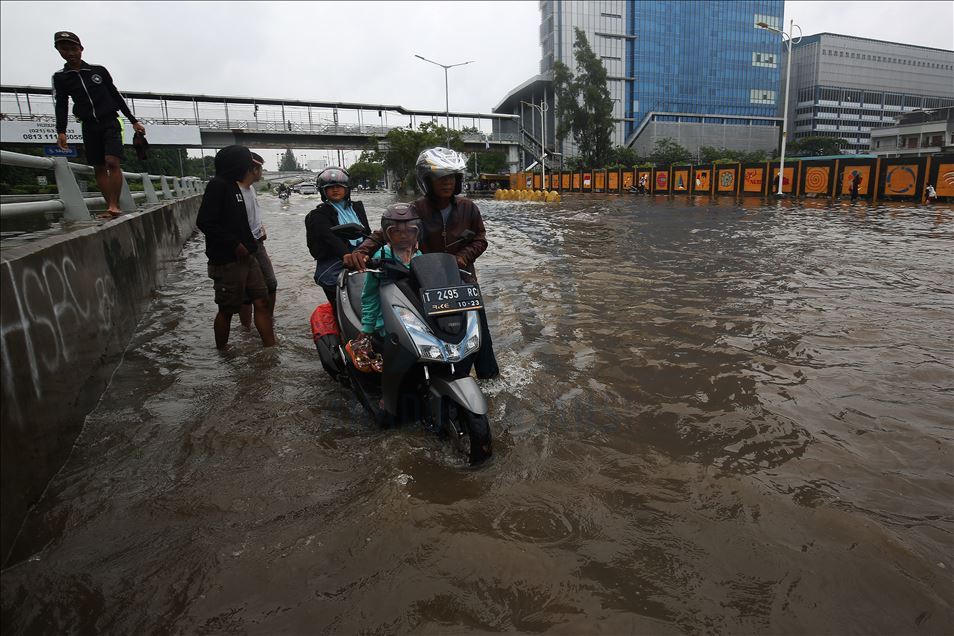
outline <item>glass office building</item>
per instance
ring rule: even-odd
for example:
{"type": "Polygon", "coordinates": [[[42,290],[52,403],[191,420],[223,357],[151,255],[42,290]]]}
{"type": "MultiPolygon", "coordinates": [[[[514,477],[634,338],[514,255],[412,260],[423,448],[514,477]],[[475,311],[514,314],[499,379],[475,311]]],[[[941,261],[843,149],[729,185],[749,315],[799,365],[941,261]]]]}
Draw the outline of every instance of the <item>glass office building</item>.
{"type": "MultiPolygon", "coordinates": [[[[760,0],[717,2],[679,2],[648,0],[628,0],[626,31],[634,37],[626,41],[626,136],[630,137],[647,118],[663,121],[680,121],[680,114],[707,116],[727,115],[761,118],[774,118],[780,99],[780,67],[782,44],[781,35],[758,27],[757,22],[764,22],[775,28],[782,28],[783,0],[760,0]]],[[[682,117],[682,121],[702,122],[700,118],[682,117]]]]}
{"type": "MultiPolygon", "coordinates": [[[[590,46],[606,67],[615,123],[613,144],[633,147],[641,154],[650,154],[658,138],[672,138],[694,153],[702,146],[771,151],[777,147],[781,122],[776,113],[781,102],[780,76],[782,36],[756,26],[759,21],[780,29],[783,22],[783,0],[722,0],[677,2],[653,0],[541,0],[540,40],[542,51],[540,74],[511,91],[494,110],[522,115],[520,102],[548,103],[553,117],[552,68],[557,60],[576,70],[573,47],[577,27],[585,33],[590,46]]],[[[548,145],[570,155],[577,154],[572,139],[554,140],[554,127],[548,117],[548,145]]],[[[527,115],[524,129],[531,130],[534,121],[527,115]]]]}

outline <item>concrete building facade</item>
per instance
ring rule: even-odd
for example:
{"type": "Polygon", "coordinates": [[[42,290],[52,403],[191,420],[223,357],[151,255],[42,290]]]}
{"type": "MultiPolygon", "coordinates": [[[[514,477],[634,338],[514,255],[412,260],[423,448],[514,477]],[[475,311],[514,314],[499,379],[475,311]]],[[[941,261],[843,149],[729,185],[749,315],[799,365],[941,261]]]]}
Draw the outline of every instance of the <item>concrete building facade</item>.
{"type": "Polygon", "coordinates": [[[613,102],[613,145],[634,147],[642,154],[649,154],[658,138],[671,137],[694,153],[706,145],[746,150],[775,150],[779,136],[781,37],[757,26],[758,21],[780,26],[783,20],[783,0],[747,0],[674,3],[660,0],[541,0],[540,40],[542,52],[539,74],[512,90],[493,111],[520,115],[524,130],[539,130],[540,111],[520,103],[547,104],[547,147],[571,156],[579,152],[571,138],[555,139],[555,105],[552,87],[552,70],[558,60],[576,72],[574,49],[576,28],[582,29],[592,50],[602,60],[608,75],[607,89],[613,102]]]}
{"type": "Polygon", "coordinates": [[[900,115],[894,125],[871,129],[871,153],[881,157],[897,157],[929,155],[954,152],[954,106],[928,111],[916,111],[900,115]]]}
{"type": "MultiPolygon", "coordinates": [[[[868,153],[873,130],[894,124],[896,117],[909,112],[954,106],[954,51],[903,44],[830,33],[821,33],[805,37],[793,47],[792,76],[789,92],[789,140],[817,136],[847,139],[848,147],[843,151],[853,154],[868,153]]],[[[783,51],[782,64],[783,84],[787,55],[783,51]]]]}

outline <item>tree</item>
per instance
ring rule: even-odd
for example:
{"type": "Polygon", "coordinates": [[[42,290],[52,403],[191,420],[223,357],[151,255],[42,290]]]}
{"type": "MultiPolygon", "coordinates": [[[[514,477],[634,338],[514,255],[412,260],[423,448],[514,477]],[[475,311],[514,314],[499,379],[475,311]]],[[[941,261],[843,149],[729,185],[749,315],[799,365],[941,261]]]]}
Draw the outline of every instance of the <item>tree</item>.
{"type": "Polygon", "coordinates": [[[700,161],[705,164],[734,162],[743,163],[754,163],[763,162],[768,159],[767,153],[763,150],[749,151],[736,150],[704,146],[700,148],[700,161]]]}
{"type": "Polygon", "coordinates": [[[667,165],[685,163],[691,162],[691,153],[671,138],[656,139],[653,151],[649,158],[653,162],[659,165],[667,165]]]}
{"type": "Polygon", "coordinates": [[[634,149],[629,147],[617,146],[612,149],[608,156],[607,165],[610,166],[631,167],[640,164],[643,160],[634,149]]]}
{"type": "Polygon", "coordinates": [[[508,167],[506,156],[502,153],[498,152],[479,152],[468,155],[468,171],[475,176],[479,176],[478,173],[487,173],[498,174],[506,172],[508,167]],[[475,164],[475,156],[476,158],[476,167],[475,164]]]}
{"type": "MultiPolygon", "coordinates": [[[[448,131],[445,127],[433,122],[424,122],[418,129],[406,128],[395,128],[390,130],[384,138],[383,143],[379,143],[376,139],[371,139],[369,149],[361,155],[368,160],[383,164],[384,168],[392,172],[406,184],[416,183],[414,171],[417,158],[424,149],[440,146],[446,146],[448,131]]],[[[450,148],[457,150],[464,149],[460,131],[449,130],[450,148]]]]}
{"type": "Polygon", "coordinates": [[[563,62],[554,62],[554,90],[557,101],[557,137],[562,139],[571,133],[580,151],[583,162],[591,166],[603,165],[609,156],[614,125],[612,118],[612,104],[607,87],[607,72],[600,59],[593,52],[583,31],[576,27],[575,32],[574,54],[577,64],[576,76],[563,62]]]}
{"type": "Polygon", "coordinates": [[[290,148],[288,148],[282,157],[278,168],[280,172],[291,172],[304,170],[298,162],[294,154],[290,148]]]}
{"type": "Polygon", "coordinates": [[[348,171],[353,185],[364,185],[365,187],[376,188],[378,183],[383,180],[385,171],[384,165],[380,162],[362,161],[360,159],[348,167],[348,171]]]}
{"type": "Polygon", "coordinates": [[[794,156],[819,156],[838,155],[842,154],[841,150],[848,144],[847,140],[839,138],[833,138],[818,136],[811,136],[792,141],[787,147],[787,154],[794,156]]]}

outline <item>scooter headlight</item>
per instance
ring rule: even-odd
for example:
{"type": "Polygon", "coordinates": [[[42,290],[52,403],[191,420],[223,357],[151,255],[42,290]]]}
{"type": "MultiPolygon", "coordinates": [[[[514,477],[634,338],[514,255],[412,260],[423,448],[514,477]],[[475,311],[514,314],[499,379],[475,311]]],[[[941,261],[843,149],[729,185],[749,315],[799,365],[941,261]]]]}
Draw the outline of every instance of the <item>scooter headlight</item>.
{"type": "Polygon", "coordinates": [[[412,312],[405,307],[398,305],[392,305],[393,308],[405,326],[410,331],[433,336],[432,330],[412,312]]]}

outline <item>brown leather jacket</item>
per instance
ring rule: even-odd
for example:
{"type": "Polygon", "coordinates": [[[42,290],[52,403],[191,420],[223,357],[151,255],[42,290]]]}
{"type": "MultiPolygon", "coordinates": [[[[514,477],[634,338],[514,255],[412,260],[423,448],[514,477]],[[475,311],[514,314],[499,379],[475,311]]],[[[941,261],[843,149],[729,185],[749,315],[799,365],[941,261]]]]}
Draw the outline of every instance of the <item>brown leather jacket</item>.
{"type": "MultiPolygon", "coordinates": [[[[424,234],[420,244],[421,253],[445,252],[464,258],[466,265],[464,269],[474,273],[473,263],[488,247],[484,224],[479,210],[472,200],[457,195],[452,201],[451,208],[446,227],[440,212],[429,198],[423,197],[412,203],[424,225],[424,234]],[[455,243],[467,228],[476,233],[471,241],[455,243]]],[[[386,243],[382,230],[376,230],[371,236],[354,251],[370,257],[386,243]]]]}

